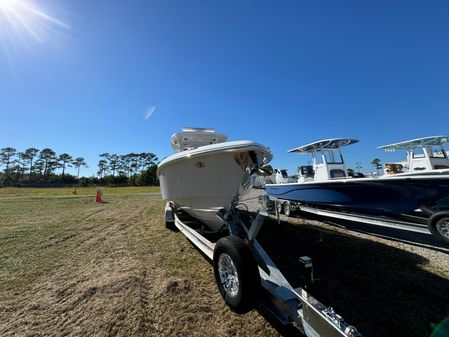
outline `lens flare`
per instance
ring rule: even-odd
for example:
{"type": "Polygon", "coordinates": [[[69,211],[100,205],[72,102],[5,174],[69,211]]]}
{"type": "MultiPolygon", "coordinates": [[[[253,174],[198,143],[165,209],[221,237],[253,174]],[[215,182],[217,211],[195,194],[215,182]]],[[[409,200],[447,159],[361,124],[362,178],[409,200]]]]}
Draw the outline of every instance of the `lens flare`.
{"type": "Polygon", "coordinates": [[[68,25],[61,21],[51,16],[43,9],[38,6],[34,1],[28,0],[0,0],[0,41],[6,49],[10,45],[20,42],[27,44],[31,41],[42,43],[51,38],[54,33],[57,33],[61,30],[67,30],[71,28],[68,25]]]}

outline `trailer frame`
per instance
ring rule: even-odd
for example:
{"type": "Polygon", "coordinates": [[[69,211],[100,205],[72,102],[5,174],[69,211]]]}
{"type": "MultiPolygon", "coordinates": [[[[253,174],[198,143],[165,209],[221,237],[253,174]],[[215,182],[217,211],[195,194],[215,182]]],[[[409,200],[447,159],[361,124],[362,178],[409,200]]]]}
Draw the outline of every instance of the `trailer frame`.
{"type": "MultiPolygon", "coordinates": [[[[427,209],[422,210],[428,212],[429,212],[429,219],[410,216],[407,218],[417,218],[415,222],[380,216],[368,215],[331,209],[322,208],[295,201],[281,199],[272,197],[276,204],[276,214],[280,213],[280,210],[288,209],[292,212],[300,211],[328,218],[344,220],[360,223],[414,232],[433,236],[436,240],[445,244],[449,244],[449,236],[447,233],[443,235],[442,233],[435,230],[435,224],[433,220],[434,217],[440,214],[448,219],[449,213],[447,210],[438,211],[433,213],[427,209]]],[[[284,212],[286,216],[290,216],[292,214],[284,212]]]]}
{"type": "MultiPolygon", "coordinates": [[[[268,213],[264,207],[258,212],[256,217],[252,219],[250,224],[246,224],[234,216],[239,212],[236,208],[237,203],[233,202],[230,206],[219,211],[217,215],[222,221],[231,236],[244,237],[244,242],[251,248],[251,252],[257,262],[263,294],[260,298],[260,303],[280,322],[284,325],[292,325],[308,337],[362,337],[358,330],[350,325],[330,307],[326,307],[316,299],[305,289],[300,287],[294,289],[267,253],[257,241],[256,238],[268,213]]],[[[167,202],[165,209],[165,220],[167,228],[179,230],[183,234],[208,258],[214,262],[214,249],[218,240],[214,242],[205,237],[201,230],[195,229],[184,218],[182,211],[176,209],[171,202],[167,202]]],[[[313,282],[312,263],[311,259],[305,256],[300,259],[304,264],[303,271],[310,273],[307,278],[313,282]]],[[[270,200],[267,196],[264,203],[270,200]]]]}

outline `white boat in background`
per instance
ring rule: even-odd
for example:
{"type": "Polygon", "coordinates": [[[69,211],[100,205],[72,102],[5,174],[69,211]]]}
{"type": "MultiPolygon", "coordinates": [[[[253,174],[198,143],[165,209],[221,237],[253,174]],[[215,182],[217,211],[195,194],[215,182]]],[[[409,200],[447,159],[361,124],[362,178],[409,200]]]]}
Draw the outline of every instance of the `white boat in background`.
{"type": "Polygon", "coordinates": [[[286,169],[274,169],[272,175],[265,177],[265,182],[268,183],[282,184],[287,183],[292,183],[297,181],[288,175],[288,170],[286,169]]]}
{"type": "Polygon", "coordinates": [[[384,164],[384,173],[388,175],[396,175],[437,174],[449,173],[449,161],[448,154],[443,145],[449,142],[449,136],[434,136],[415,139],[387,145],[381,146],[378,149],[383,149],[387,152],[393,152],[397,150],[406,150],[407,154],[406,160],[401,162],[384,164]]]}
{"type": "Polygon", "coordinates": [[[219,210],[231,204],[241,194],[248,190],[251,185],[250,175],[264,166],[273,158],[269,149],[260,144],[248,140],[227,142],[227,135],[216,133],[214,129],[196,128],[183,128],[182,132],[172,135],[171,142],[175,154],[166,158],[159,164],[157,172],[160,181],[162,198],[173,203],[174,207],[184,211],[208,226],[212,231],[219,231],[223,226],[223,222],[215,215],[219,210]]]}

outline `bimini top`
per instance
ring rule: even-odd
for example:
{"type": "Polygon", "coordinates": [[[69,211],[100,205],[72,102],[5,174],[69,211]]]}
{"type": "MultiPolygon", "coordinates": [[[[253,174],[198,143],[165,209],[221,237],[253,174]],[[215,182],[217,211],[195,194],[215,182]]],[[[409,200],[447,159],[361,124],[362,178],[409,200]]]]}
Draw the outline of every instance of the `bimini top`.
{"type": "Polygon", "coordinates": [[[292,149],[287,152],[305,153],[317,151],[325,149],[336,149],[345,146],[353,144],[359,141],[356,139],[335,138],[329,139],[317,141],[309,144],[292,149]]]}
{"type": "Polygon", "coordinates": [[[228,141],[226,134],[216,133],[214,129],[208,128],[190,128],[182,128],[182,132],[176,133],[172,135],[171,139],[171,143],[172,147],[175,152],[179,152],[187,150],[191,150],[202,146],[220,143],[228,141]]]}
{"type": "Polygon", "coordinates": [[[382,146],[378,147],[379,149],[383,149],[386,151],[394,151],[400,149],[407,149],[405,150],[412,149],[418,147],[431,146],[438,145],[442,145],[449,142],[449,136],[435,136],[420,138],[415,139],[401,142],[382,146]]]}

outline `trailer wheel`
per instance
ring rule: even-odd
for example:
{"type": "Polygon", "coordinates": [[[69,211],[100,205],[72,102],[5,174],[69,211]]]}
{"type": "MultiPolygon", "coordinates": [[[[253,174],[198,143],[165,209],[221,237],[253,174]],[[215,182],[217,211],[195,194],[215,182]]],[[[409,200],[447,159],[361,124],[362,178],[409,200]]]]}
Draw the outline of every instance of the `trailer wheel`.
{"type": "Polygon", "coordinates": [[[220,293],[227,305],[235,312],[241,314],[251,311],[254,307],[258,298],[258,294],[260,287],[260,277],[257,265],[249,249],[239,237],[229,236],[219,240],[215,246],[213,258],[214,270],[215,279],[220,293]]]}
{"type": "Polygon", "coordinates": [[[291,207],[290,202],[286,201],[287,202],[284,202],[282,207],[284,215],[285,214],[288,218],[291,214],[291,207]]]}
{"type": "Polygon", "coordinates": [[[449,211],[441,211],[443,212],[438,212],[434,214],[429,218],[428,227],[431,232],[435,238],[439,241],[444,243],[449,244],[449,211]]]}

